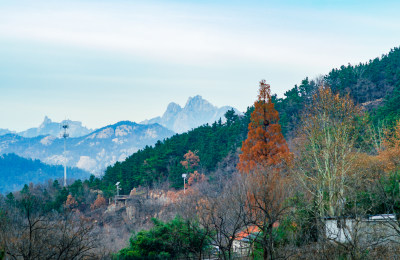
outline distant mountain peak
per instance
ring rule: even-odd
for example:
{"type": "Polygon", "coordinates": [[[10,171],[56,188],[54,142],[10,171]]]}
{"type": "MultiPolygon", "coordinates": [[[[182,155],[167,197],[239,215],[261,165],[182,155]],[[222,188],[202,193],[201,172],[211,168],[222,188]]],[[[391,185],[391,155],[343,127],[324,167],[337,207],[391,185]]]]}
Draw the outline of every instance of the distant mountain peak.
{"type": "Polygon", "coordinates": [[[197,96],[189,97],[186,104],[193,102],[204,101],[206,100],[200,95],[195,95],[197,96]]]}
{"type": "Polygon", "coordinates": [[[45,116],[43,122],[40,124],[39,129],[42,129],[49,125],[53,123],[51,119],[47,116],[45,116]]]}
{"type": "Polygon", "coordinates": [[[193,97],[189,97],[185,105],[185,108],[196,106],[203,105],[207,105],[214,106],[211,103],[204,99],[203,99],[201,95],[197,95],[193,97]]]}
{"type": "Polygon", "coordinates": [[[52,120],[46,115],[44,118],[42,125],[43,124],[47,124],[52,123],[52,120]]]}
{"type": "MultiPolygon", "coordinates": [[[[187,131],[191,129],[207,123],[213,123],[221,118],[224,122],[224,114],[233,107],[226,106],[219,108],[213,105],[205,99],[200,95],[197,95],[193,97],[189,97],[184,107],[183,108],[178,104],[171,102],[168,106],[162,117],[157,117],[141,122],[142,124],[158,123],[163,126],[166,127],[175,132],[180,133],[187,131]]],[[[234,110],[239,113],[236,109],[234,110]]]]}
{"type": "Polygon", "coordinates": [[[167,108],[164,114],[165,115],[169,113],[177,113],[181,111],[182,109],[182,108],[179,104],[172,102],[167,106],[167,108]]]}
{"type": "MultiPolygon", "coordinates": [[[[61,131],[60,124],[62,123],[52,121],[46,114],[43,121],[38,127],[34,127],[18,133],[18,135],[25,137],[34,137],[42,135],[51,135],[57,137],[61,136],[60,135],[60,129],[61,131]]],[[[68,130],[71,137],[76,137],[83,136],[89,134],[92,130],[85,127],[84,127],[80,121],[77,121],[65,120],[69,125],[69,130],[68,130]]]]}
{"type": "MultiPolygon", "coordinates": [[[[144,125],[129,121],[121,121],[114,124],[103,127],[83,136],[74,137],[68,138],[66,145],[67,151],[67,166],[75,166],[95,174],[100,174],[108,166],[124,159],[133,153],[147,145],[153,145],[158,140],[162,140],[171,136],[176,133],[158,124],[152,124],[144,125]]],[[[37,137],[24,137],[17,135],[13,136],[9,135],[0,136],[0,154],[7,153],[15,153],[22,157],[39,159],[48,164],[62,164],[64,161],[63,151],[64,143],[57,135],[49,135],[37,137]]],[[[53,122],[49,125],[57,127],[56,131],[60,131],[59,123],[53,122]]],[[[70,123],[70,129],[72,134],[76,125],[70,123]]]]}

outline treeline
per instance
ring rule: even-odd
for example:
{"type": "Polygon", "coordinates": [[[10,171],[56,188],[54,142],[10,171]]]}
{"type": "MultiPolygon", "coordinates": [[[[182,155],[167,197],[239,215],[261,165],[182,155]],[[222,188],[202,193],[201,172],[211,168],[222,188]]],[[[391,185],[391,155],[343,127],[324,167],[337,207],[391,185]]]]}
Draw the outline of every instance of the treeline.
{"type": "Polygon", "coordinates": [[[343,65],[337,69],[332,69],[326,76],[312,80],[305,78],[300,85],[296,85],[285,93],[283,98],[278,98],[275,94],[272,99],[280,115],[283,134],[289,139],[293,137],[296,128],[300,123],[300,114],[309,103],[310,99],[317,89],[322,83],[328,85],[334,93],[339,93],[343,96],[348,94],[355,103],[359,105],[363,103],[377,101],[377,103],[367,108],[371,114],[372,120],[375,124],[382,123],[393,125],[396,120],[400,117],[400,108],[398,105],[400,101],[400,49],[397,47],[381,57],[373,59],[366,63],[361,63],[357,65],[343,65]]]}
{"type": "Polygon", "coordinates": [[[249,121],[250,109],[242,116],[235,114],[234,110],[229,110],[225,115],[227,121],[223,124],[221,119],[211,125],[206,124],[190,131],[186,133],[176,135],[163,141],[159,141],[153,146],[148,146],[130,156],[123,162],[118,162],[114,165],[107,168],[103,177],[97,180],[100,189],[104,190],[106,194],[113,195],[115,192],[115,183],[120,181],[123,194],[128,194],[132,188],[142,186],[150,187],[162,183],[168,183],[170,188],[183,188],[182,174],[188,172],[181,164],[184,155],[190,150],[194,152],[200,157],[199,168],[202,172],[209,172],[215,169],[218,163],[224,159],[230,152],[235,153],[245,138],[247,133],[247,128],[249,121]]]}
{"type": "Polygon", "coordinates": [[[332,91],[350,95],[351,98],[358,104],[359,104],[378,99],[387,97],[396,89],[400,87],[400,50],[397,46],[387,54],[382,55],[380,58],[376,58],[364,64],[341,66],[340,69],[334,69],[325,76],[325,81],[332,89],[332,91]]]}

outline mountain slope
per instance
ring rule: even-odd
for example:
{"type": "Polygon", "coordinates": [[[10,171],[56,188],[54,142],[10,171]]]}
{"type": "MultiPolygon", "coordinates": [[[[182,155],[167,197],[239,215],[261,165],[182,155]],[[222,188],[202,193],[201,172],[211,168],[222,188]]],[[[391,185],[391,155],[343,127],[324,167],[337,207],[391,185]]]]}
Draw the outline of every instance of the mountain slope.
{"type": "MultiPolygon", "coordinates": [[[[373,122],[384,121],[389,125],[400,118],[400,48],[394,48],[389,53],[384,55],[380,58],[376,58],[366,63],[361,63],[355,66],[351,65],[343,66],[337,69],[332,69],[330,73],[324,76],[322,80],[331,87],[334,92],[343,95],[349,94],[356,104],[360,105],[372,114],[373,122]]],[[[283,98],[278,98],[276,95],[272,98],[276,108],[280,114],[282,128],[284,135],[288,138],[292,137],[297,126],[302,123],[300,121],[300,114],[311,99],[319,85],[318,81],[312,80],[305,78],[300,85],[296,85],[285,93],[283,98]]]]}
{"type": "MultiPolygon", "coordinates": [[[[219,108],[213,105],[199,95],[198,95],[194,97],[189,97],[187,102],[183,108],[179,105],[173,102],[169,104],[165,112],[162,117],[158,117],[148,120],[144,121],[140,123],[146,124],[157,123],[166,127],[172,130],[177,133],[182,133],[207,123],[210,124],[220,119],[225,120],[224,114],[233,107],[226,106],[219,108]]],[[[236,113],[241,113],[235,109],[236,113]]]]}
{"type": "MultiPolygon", "coordinates": [[[[120,181],[124,192],[128,192],[134,187],[141,185],[151,185],[158,182],[168,182],[173,187],[182,187],[182,180],[181,175],[186,170],[179,164],[187,150],[197,150],[200,158],[200,167],[204,173],[212,171],[230,153],[234,153],[241,145],[241,141],[246,138],[248,124],[252,108],[249,108],[245,115],[234,120],[229,120],[224,124],[215,123],[211,126],[207,125],[196,128],[186,133],[176,135],[162,142],[158,142],[154,147],[148,147],[135,153],[124,161],[108,168],[102,180],[102,190],[114,189],[113,185],[116,181],[120,181]]],[[[334,70],[322,79],[331,85],[334,91],[342,95],[349,94],[355,97],[356,103],[367,102],[371,101],[368,105],[373,111],[377,111],[390,105],[390,111],[400,111],[400,60],[398,60],[400,50],[396,48],[389,53],[368,63],[355,66],[342,67],[334,70]],[[386,99],[397,99],[385,104],[376,99],[386,95],[386,99]],[[362,71],[357,80],[351,80],[353,74],[358,71],[362,71]],[[364,86],[361,82],[365,82],[369,78],[375,87],[368,85],[364,86]],[[375,90],[374,94],[367,94],[369,87],[375,90]],[[380,67],[383,71],[379,72],[380,67]]],[[[319,86],[319,82],[305,78],[300,85],[296,85],[285,93],[283,98],[279,98],[275,95],[271,98],[280,115],[280,124],[287,140],[293,138],[297,126],[301,124],[300,115],[309,102],[319,86]]],[[[171,103],[163,117],[155,118],[153,122],[162,122],[166,124],[172,121],[172,126],[183,110],[179,105],[171,103]]],[[[395,113],[394,116],[399,119],[400,113],[395,113]]],[[[205,110],[211,106],[204,104],[205,110]]],[[[187,103],[197,102],[191,100],[187,103]]]]}
{"type": "Polygon", "coordinates": [[[0,136],[3,135],[10,133],[11,133],[13,132],[8,129],[0,129],[0,136]]]}
{"type": "MultiPolygon", "coordinates": [[[[124,160],[128,156],[147,145],[153,145],[157,140],[161,140],[174,134],[173,132],[157,124],[147,125],[143,125],[128,121],[124,121],[104,127],[82,137],[67,138],[67,155],[68,166],[78,167],[97,175],[101,174],[106,167],[118,161],[124,160]]],[[[64,160],[63,154],[64,140],[50,135],[28,138],[20,136],[16,134],[8,134],[0,137],[0,154],[11,153],[27,158],[39,159],[48,164],[63,164],[64,160]]]]}
{"type": "Polygon", "coordinates": [[[383,98],[392,93],[395,88],[399,88],[400,80],[400,48],[394,48],[388,53],[374,59],[366,63],[361,63],[357,65],[352,65],[342,66],[338,69],[334,69],[325,76],[325,81],[331,86],[332,90],[345,94],[345,93],[349,93],[352,98],[359,104],[378,99],[383,98]]]}
{"type": "Polygon", "coordinates": [[[163,141],[158,142],[153,146],[142,149],[128,157],[125,161],[116,163],[115,165],[108,167],[101,181],[102,185],[100,188],[109,194],[116,188],[114,184],[118,181],[121,182],[122,194],[128,194],[133,187],[144,186],[151,186],[155,183],[163,183],[168,182],[171,187],[178,188],[183,187],[182,174],[188,171],[179,163],[184,159],[183,155],[190,150],[196,152],[200,159],[199,166],[199,170],[203,173],[207,173],[216,169],[218,164],[231,153],[233,158],[245,137],[246,138],[251,109],[243,116],[239,116],[234,113],[227,113],[228,118],[225,123],[220,122],[215,122],[211,125],[203,125],[185,133],[175,135],[163,141]]]}
{"type": "MultiPolygon", "coordinates": [[[[41,183],[46,181],[49,179],[62,179],[64,175],[64,170],[63,166],[57,165],[47,165],[38,160],[33,160],[20,157],[14,154],[6,154],[4,155],[0,155],[0,193],[2,193],[20,190],[24,184],[33,183],[41,183]]],[[[68,179],[85,179],[89,177],[89,173],[77,168],[68,168],[67,171],[68,175],[68,179]]]]}

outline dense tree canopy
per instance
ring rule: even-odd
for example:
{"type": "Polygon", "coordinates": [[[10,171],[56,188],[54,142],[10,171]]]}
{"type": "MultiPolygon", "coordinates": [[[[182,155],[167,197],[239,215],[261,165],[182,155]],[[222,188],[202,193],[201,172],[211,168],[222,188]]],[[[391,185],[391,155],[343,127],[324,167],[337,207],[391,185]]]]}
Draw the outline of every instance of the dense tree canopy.
{"type": "Polygon", "coordinates": [[[197,167],[202,173],[206,173],[215,169],[218,163],[230,153],[234,153],[244,139],[247,133],[247,126],[249,118],[249,112],[240,117],[231,110],[227,112],[228,120],[226,123],[216,122],[211,125],[204,125],[185,133],[174,136],[163,141],[159,141],[152,147],[148,146],[127,158],[123,163],[118,162],[113,166],[108,167],[100,183],[100,188],[106,191],[109,190],[109,195],[113,195],[115,188],[115,183],[120,180],[123,194],[129,193],[132,188],[140,186],[152,186],[160,182],[169,182],[169,185],[174,188],[183,188],[182,173],[187,173],[189,169],[185,168],[181,163],[183,156],[189,151],[196,151],[196,156],[200,157],[197,167]]]}
{"type": "Polygon", "coordinates": [[[132,236],[128,247],[120,251],[117,258],[123,260],[144,259],[182,259],[180,258],[192,259],[196,257],[201,259],[202,252],[206,250],[209,245],[210,241],[207,231],[201,228],[198,223],[191,223],[177,216],[176,218],[166,223],[156,219],[152,219],[153,223],[153,227],[149,231],[143,230],[132,236]]]}

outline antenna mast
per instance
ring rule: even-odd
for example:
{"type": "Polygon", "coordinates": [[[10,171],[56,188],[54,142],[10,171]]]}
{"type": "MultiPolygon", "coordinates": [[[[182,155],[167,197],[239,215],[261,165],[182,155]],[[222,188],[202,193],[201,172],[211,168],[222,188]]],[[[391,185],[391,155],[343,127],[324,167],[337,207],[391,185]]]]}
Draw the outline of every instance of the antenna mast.
{"type": "Polygon", "coordinates": [[[66,151],[66,140],[68,136],[69,138],[69,134],[67,132],[67,128],[68,130],[69,126],[66,120],[62,122],[62,126],[63,130],[62,136],[64,139],[64,155],[63,153],[64,159],[64,187],[68,186],[67,185],[67,173],[66,166],[67,162],[66,151]]]}

